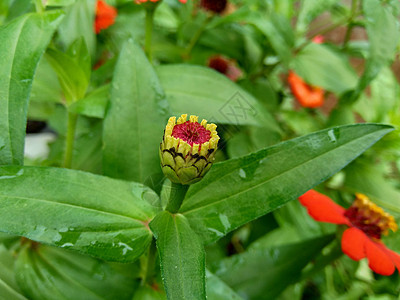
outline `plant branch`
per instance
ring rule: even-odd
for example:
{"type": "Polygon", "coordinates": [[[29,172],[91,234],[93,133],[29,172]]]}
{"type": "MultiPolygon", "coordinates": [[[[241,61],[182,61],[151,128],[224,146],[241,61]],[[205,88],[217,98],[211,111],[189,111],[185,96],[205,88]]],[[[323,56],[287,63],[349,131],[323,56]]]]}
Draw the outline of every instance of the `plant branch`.
{"type": "Polygon", "coordinates": [[[204,31],[208,24],[211,19],[211,18],[209,15],[203,22],[202,24],[195,33],[189,43],[189,44],[186,49],[184,55],[184,59],[188,59],[189,58],[194,47],[197,43],[204,31]]]}
{"type": "Polygon", "coordinates": [[[347,45],[351,37],[352,31],[354,27],[353,20],[357,12],[358,4],[358,0],[352,0],[351,9],[351,14],[349,22],[344,39],[343,45],[344,49],[347,45]]]}
{"type": "Polygon", "coordinates": [[[141,285],[149,284],[150,285],[152,284],[152,280],[154,276],[154,272],[156,264],[156,257],[157,251],[155,239],[153,238],[151,243],[149,247],[146,259],[142,262],[142,278],[141,285]]]}
{"type": "Polygon", "coordinates": [[[77,115],[76,113],[68,112],[67,129],[66,141],[65,146],[65,152],[63,168],[71,168],[72,164],[72,160],[74,144],[76,128],[77,120],[77,115]]]}
{"type": "Polygon", "coordinates": [[[178,212],[181,205],[188,189],[190,185],[184,185],[177,183],[172,183],[168,202],[166,208],[166,210],[173,214],[178,212]]]}

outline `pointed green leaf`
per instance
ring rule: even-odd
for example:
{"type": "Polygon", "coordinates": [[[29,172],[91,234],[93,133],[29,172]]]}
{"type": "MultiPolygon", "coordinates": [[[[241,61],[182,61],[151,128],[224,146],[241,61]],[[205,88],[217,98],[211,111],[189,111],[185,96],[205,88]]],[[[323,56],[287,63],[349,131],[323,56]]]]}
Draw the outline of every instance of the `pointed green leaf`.
{"type": "Polygon", "coordinates": [[[215,164],[204,179],[190,188],[184,200],[180,211],[189,221],[192,227],[203,239],[206,243],[214,241],[236,228],[248,222],[272,211],[289,201],[295,199],[307,191],[337,172],[357,157],[384,135],[393,130],[392,126],[376,124],[358,124],[331,128],[278,144],[247,156],[215,164]]]}
{"type": "Polygon", "coordinates": [[[30,299],[35,300],[72,299],[99,300],[110,300],[119,299],[131,300],[136,283],[136,278],[133,276],[125,276],[133,271],[132,265],[127,264],[118,267],[112,264],[86,256],[56,248],[43,245],[34,245],[30,248],[27,244],[19,254],[16,263],[16,280],[23,291],[30,299]]]}
{"type": "Polygon", "coordinates": [[[0,27],[0,97],[0,165],[9,164],[23,164],[23,156],[27,111],[30,92],[35,71],[40,58],[45,50],[54,32],[61,20],[61,11],[52,11],[44,14],[26,14],[18,18],[5,26],[0,27]]]}
{"type": "Polygon", "coordinates": [[[168,212],[164,211],[157,215],[150,224],[150,226],[157,240],[157,246],[160,259],[162,276],[168,299],[206,299],[205,292],[205,255],[203,246],[197,236],[190,227],[188,222],[184,216],[178,214],[173,216],[168,212]]]}
{"type": "Polygon", "coordinates": [[[282,291],[289,285],[297,281],[300,277],[301,271],[335,236],[326,236],[294,244],[271,248],[253,250],[224,259],[217,265],[215,274],[246,299],[251,299],[258,300],[269,299],[273,300],[277,298],[282,291]]]}
{"type": "Polygon", "coordinates": [[[79,171],[54,168],[22,167],[0,167],[0,231],[21,235],[38,242],[83,252],[93,256],[112,261],[128,262],[133,261],[143,253],[150,243],[152,236],[146,224],[152,219],[156,212],[156,208],[150,205],[159,198],[154,192],[141,184],[124,182],[109,178],[79,171]]]}
{"type": "Polygon", "coordinates": [[[160,174],[161,170],[158,154],[159,148],[167,118],[166,112],[168,104],[153,68],[140,47],[130,40],[124,46],[116,67],[112,83],[110,105],[105,117],[103,137],[104,147],[103,166],[104,173],[109,176],[143,183],[155,174],[160,174]]]}
{"type": "Polygon", "coordinates": [[[81,65],[78,60],[71,56],[58,50],[54,49],[49,49],[46,53],[46,59],[49,61],[57,75],[61,88],[62,86],[63,93],[68,104],[74,103],[78,100],[83,98],[85,94],[89,84],[89,78],[86,70],[84,70],[84,65],[81,65]]]}

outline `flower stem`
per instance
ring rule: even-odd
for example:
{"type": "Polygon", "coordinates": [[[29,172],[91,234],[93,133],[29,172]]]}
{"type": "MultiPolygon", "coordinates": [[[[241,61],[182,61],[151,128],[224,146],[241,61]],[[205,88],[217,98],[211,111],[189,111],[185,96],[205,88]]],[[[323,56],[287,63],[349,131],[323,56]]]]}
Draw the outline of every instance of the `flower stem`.
{"type": "Polygon", "coordinates": [[[203,22],[202,24],[195,33],[189,43],[189,44],[186,49],[183,56],[185,60],[189,58],[194,47],[197,43],[205,29],[211,19],[210,17],[207,17],[203,22]]]}
{"type": "Polygon", "coordinates": [[[180,208],[187,191],[189,187],[189,185],[184,185],[177,183],[172,183],[168,202],[166,208],[166,210],[173,214],[178,212],[180,208]]]}
{"type": "Polygon", "coordinates": [[[73,151],[75,135],[77,120],[77,115],[76,113],[68,112],[67,129],[66,141],[65,146],[65,152],[63,168],[71,168],[72,162],[73,151]]]}
{"type": "Polygon", "coordinates": [[[44,6],[42,0],[35,0],[34,2],[35,4],[36,12],[40,13],[44,12],[45,8],[44,10],[44,6]]]}
{"type": "Polygon", "coordinates": [[[362,14],[359,12],[357,13],[356,13],[349,18],[346,18],[333,24],[326,28],[321,30],[314,34],[306,41],[297,47],[296,51],[294,52],[298,52],[311,43],[313,39],[314,38],[319,35],[323,35],[339,27],[344,25],[360,15],[362,14]]]}
{"type": "Polygon", "coordinates": [[[150,62],[152,62],[152,37],[154,21],[154,16],[155,8],[147,8],[146,10],[145,29],[145,51],[150,62]]]}
{"type": "Polygon", "coordinates": [[[144,261],[141,261],[142,265],[142,279],[141,284],[142,286],[146,284],[147,283],[151,285],[151,281],[154,275],[154,271],[156,264],[156,258],[157,250],[156,246],[155,239],[153,238],[148,250],[147,256],[144,261]]]}
{"type": "Polygon", "coordinates": [[[358,6],[358,0],[352,0],[351,9],[351,14],[349,22],[344,39],[343,45],[344,49],[347,45],[351,37],[352,31],[354,27],[353,21],[354,17],[356,14],[358,6]]]}

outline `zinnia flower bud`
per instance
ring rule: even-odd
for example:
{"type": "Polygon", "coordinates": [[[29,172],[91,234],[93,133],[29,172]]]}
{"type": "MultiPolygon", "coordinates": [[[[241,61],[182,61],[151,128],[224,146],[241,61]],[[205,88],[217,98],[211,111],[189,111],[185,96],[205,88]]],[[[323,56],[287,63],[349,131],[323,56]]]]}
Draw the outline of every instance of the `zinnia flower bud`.
{"type": "Polygon", "coordinates": [[[213,69],[223,74],[233,81],[237,81],[242,75],[242,71],[237,67],[234,60],[231,60],[224,57],[220,55],[216,55],[216,56],[211,57],[208,62],[208,66],[213,69]]]}
{"type": "Polygon", "coordinates": [[[160,145],[160,155],[161,165],[163,172],[172,182],[186,185],[198,182],[207,172],[211,168],[217,148],[219,137],[217,133],[215,124],[209,124],[203,119],[199,124],[197,116],[191,116],[187,122],[187,115],[183,114],[176,122],[176,117],[171,117],[168,121],[164,134],[162,143],[160,145]]]}

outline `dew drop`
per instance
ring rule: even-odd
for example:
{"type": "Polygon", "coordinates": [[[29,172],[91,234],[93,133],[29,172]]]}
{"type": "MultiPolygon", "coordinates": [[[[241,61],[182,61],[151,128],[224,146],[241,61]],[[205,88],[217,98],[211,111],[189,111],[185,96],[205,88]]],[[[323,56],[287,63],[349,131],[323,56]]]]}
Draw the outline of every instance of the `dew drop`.
{"type": "Polygon", "coordinates": [[[19,171],[14,174],[11,174],[0,176],[0,180],[3,179],[12,179],[20,176],[23,175],[24,171],[25,170],[21,169],[19,171]]]}
{"type": "Polygon", "coordinates": [[[333,129],[332,129],[328,131],[328,137],[330,142],[335,143],[337,142],[337,139],[335,133],[333,129]]]}

